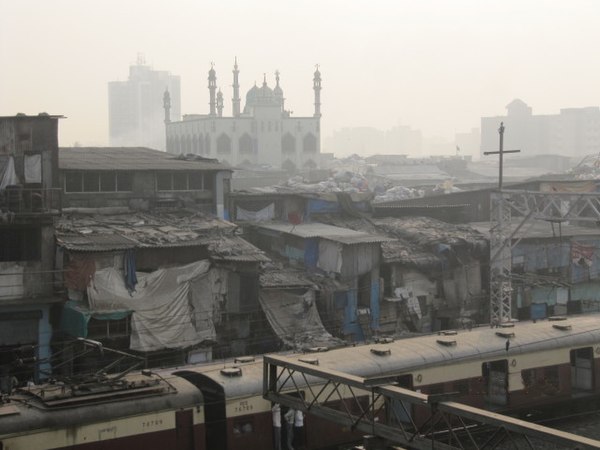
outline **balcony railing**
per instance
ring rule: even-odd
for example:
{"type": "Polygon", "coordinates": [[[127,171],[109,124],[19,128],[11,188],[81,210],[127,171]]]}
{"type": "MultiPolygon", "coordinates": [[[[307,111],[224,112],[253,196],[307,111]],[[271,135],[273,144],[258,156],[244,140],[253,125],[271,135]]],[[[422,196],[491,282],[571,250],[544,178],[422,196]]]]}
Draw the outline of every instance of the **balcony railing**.
{"type": "Polygon", "coordinates": [[[59,188],[34,188],[18,186],[7,186],[5,190],[0,190],[0,210],[20,214],[43,214],[60,213],[62,209],[62,190],[59,188]]]}

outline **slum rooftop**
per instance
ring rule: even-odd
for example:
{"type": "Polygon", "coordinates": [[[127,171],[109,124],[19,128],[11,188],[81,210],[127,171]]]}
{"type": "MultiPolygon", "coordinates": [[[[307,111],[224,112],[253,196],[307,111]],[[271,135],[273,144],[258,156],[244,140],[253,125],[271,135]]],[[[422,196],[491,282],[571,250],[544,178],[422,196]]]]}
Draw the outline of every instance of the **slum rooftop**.
{"type": "Polygon", "coordinates": [[[257,262],[270,261],[263,252],[235,234],[237,229],[236,225],[218,218],[202,213],[189,213],[181,212],[148,213],[144,212],[109,215],[91,215],[67,214],[58,219],[55,228],[55,234],[58,245],[70,251],[89,252],[116,251],[139,248],[159,248],[201,246],[207,247],[213,258],[231,261],[253,261],[257,262]]]}
{"type": "MultiPolygon", "coordinates": [[[[596,226],[584,226],[573,224],[568,222],[560,224],[542,220],[531,219],[523,226],[523,230],[513,238],[530,238],[534,239],[545,238],[554,238],[580,236],[600,236],[600,227],[596,226]]],[[[475,222],[468,225],[483,234],[488,238],[490,234],[490,222],[475,222]]],[[[510,232],[514,232],[524,218],[518,217],[512,219],[510,227],[510,232]]]]}
{"type": "Polygon", "coordinates": [[[59,152],[59,169],[64,170],[107,170],[140,171],[207,170],[232,170],[230,166],[221,163],[216,159],[205,158],[197,155],[175,155],[164,152],[143,147],[60,147],[59,152]]]}
{"type": "Polygon", "coordinates": [[[305,239],[312,238],[321,238],[344,244],[376,243],[385,242],[391,240],[390,238],[365,232],[315,222],[309,223],[303,223],[295,225],[288,223],[267,222],[269,223],[255,223],[254,226],[263,229],[288,234],[305,239]]]}
{"type": "Polygon", "coordinates": [[[372,218],[365,216],[357,218],[344,217],[332,214],[319,215],[319,219],[324,222],[335,226],[347,228],[367,233],[372,233],[389,236],[390,240],[381,243],[383,261],[387,263],[399,263],[419,267],[424,270],[440,266],[442,262],[438,251],[445,248],[464,248],[474,252],[487,252],[487,235],[470,226],[447,223],[430,217],[372,218]]]}

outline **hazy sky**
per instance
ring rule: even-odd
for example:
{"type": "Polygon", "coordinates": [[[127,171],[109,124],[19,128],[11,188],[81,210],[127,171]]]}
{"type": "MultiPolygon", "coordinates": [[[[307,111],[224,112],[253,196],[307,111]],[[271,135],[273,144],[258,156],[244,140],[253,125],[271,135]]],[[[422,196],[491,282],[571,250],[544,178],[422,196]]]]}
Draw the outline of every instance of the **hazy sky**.
{"type": "Polygon", "coordinates": [[[426,1],[242,0],[238,1],[70,0],[3,0],[0,7],[0,115],[46,112],[68,116],[60,125],[60,145],[108,145],[107,81],[127,79],[129,66],[141,51],[154,68],[182,76],[182,113],[207,113],[208,107],[207,72],[213,60],[225,99],[225,115],[231,115],[231,73],[234,56],[238,56],[242,95],[266,72],[269,85],[274,86],[273,72],[279,68],[287,106],[297,115],[313,114],[312,74],[316,63],[320,63],[323,80],[322,103],[324,137],[345,126],[372,126],[387,128],[401,124],[421,129],[426,136],[439,135],[453,140],[454,134],[478,126],[481,115],[503,115],[505,105],[518,96],[540,113],[557,113],[560,107],[600,106],[600,61],[597,48],[600,38],[600,1],[454,0],[426,1]]]}

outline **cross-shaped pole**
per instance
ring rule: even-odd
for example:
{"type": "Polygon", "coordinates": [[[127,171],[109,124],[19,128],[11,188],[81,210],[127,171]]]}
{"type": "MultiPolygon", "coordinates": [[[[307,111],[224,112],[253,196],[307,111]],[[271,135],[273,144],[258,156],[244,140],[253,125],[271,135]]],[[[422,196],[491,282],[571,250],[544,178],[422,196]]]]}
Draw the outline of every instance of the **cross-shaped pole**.
{"type": "Polygon", "coordinates": [[[519,150],[503,150],[503,137],[505,129],[502,121],[498,130],[499,134],[499,151],[494,151],[484,152],[484,155],[490,155],[499,154],[499,190],[503,189],[502,188],[503,178],[503,155],[507,153],[516,153],[521,151],[519,150]]]}

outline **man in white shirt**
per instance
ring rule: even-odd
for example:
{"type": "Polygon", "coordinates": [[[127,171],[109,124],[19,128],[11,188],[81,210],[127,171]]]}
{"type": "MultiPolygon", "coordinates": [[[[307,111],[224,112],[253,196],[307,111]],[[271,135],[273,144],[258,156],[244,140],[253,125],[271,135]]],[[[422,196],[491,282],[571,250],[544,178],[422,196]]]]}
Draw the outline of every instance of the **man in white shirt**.
{"type": "Polygon", "coordinates": [[[274,450],[282,450],[281,447],[281,409],[279,404],[275,403],[272,408],[273,431],[274,435],[274,450]]]}
{"type": "Polygon", "coordinates": [[[294,439],[295,437],[294,444],[296,449],[300,450],[304,448],[304,414],[301,410],[296,410],[294,420],[294,439]]]}
{"type": "Polygon", "coordinates": [[[286,421],[287,444],[287,450],[294,450],[292,444],[294,432],[294,428],[295,410],[291,408],[285,413],[284,417],[286,421]]]}

